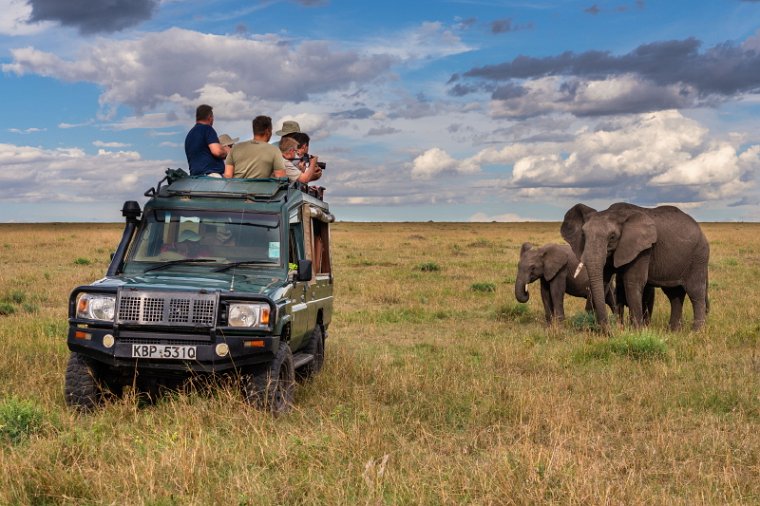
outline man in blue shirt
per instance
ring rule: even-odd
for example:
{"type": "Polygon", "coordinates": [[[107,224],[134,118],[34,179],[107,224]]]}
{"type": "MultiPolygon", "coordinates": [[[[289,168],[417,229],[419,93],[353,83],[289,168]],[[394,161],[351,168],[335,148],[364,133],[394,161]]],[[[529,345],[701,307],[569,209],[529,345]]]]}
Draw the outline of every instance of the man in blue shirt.
{"type": "Polygon", "coordinates": [[[185,148],[190,174],[194,176],[205,175],[216,177],[221,177],[225,168],[224,160],[226,156],[226,150],[220,145],[218,137],[212,125],[214,121],[213,110],[211,106],[204,104],[199,106],[196,111],[196,124],[188,133],[185,140],[185,148]]]}

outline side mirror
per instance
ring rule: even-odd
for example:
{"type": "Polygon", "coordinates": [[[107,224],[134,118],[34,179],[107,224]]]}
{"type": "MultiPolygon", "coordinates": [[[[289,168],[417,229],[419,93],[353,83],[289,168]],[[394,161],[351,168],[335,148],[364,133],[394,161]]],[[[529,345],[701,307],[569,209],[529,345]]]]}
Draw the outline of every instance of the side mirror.
{"type": "Polygon", "coordinates": [[[307,259],[302,259],[298,261],[298,266],[296,280],[299,281],[310,281],[312,278],[312,261],[307,259]]]}
{"type": "Polygon", "coordinates": [[[135,201],[126,201],[122,209],[122,215],[125,217],[127,222],[132,223],[136,223],[138,218],[142,213],[139,203],[135,201]]]}

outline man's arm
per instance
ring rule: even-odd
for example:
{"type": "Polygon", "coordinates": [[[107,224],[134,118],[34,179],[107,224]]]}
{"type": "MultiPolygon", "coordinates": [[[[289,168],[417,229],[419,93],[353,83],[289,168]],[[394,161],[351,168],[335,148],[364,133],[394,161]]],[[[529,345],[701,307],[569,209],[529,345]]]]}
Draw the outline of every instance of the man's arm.
{"type": "Polygon", "coordinates": [[[273,151],[273,171],[272,175],[276,178],[287,177],[284,161],[279,149],[273,146],[274,150],[273,151]]]}
{"type": "Polygon", "coordinates": [[[226,158],[227,154],[226,150],[218,143],[212,143],[208,145],[209,149],[213,156],[223,159],[226,158]]]}
{"type": "Polygon", "coordinates": [[[234,165],[227,164],[226,163],[225,168],[223,175],[224,178],[230,178],[234,177],[234,165]]]}
{"type": "Polygon", "coordinates": [[[317,180],[321,177],[322,173],[321,168],[317,164],[318,158],[315,156],[311,158],[310,163],[305,169],[303,173],[298,177],[298,181],[305,183],[317,180]]]}

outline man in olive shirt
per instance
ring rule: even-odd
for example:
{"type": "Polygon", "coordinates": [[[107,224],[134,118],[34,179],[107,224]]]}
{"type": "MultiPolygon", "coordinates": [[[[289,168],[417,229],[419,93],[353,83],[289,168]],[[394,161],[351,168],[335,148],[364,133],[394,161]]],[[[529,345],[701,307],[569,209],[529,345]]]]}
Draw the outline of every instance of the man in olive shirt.
{"type": "Polygon", "coordinates": [[[276,146],[269,144],[272,134],[272,122],[269,116],[258,116],[252,121],[253,133],[253,139],[249,141],[239,142],[234,145],[226,158],[225,165],[224,178],[277,178],[286,176],[284,163],[280,151],[276,146]]]}

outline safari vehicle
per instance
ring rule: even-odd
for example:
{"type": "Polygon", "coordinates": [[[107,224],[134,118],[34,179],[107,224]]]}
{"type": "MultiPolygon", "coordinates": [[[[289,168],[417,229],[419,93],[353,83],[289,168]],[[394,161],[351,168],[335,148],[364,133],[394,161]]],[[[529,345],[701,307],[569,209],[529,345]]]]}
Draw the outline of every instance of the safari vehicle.
{"type": "Polygon", "coordinates": [[[84,410],[96,408],[107,395],[119,396],[126,385],[152,394],[167,386],[173,388],[194,377],[224,376],[238,380],[246,401],[275,413],[286,411],[293,402],[296,374],[306,378],[321,370],[324,359],[324,343],[333,312],[333,277],[330,254],[329,224],[335,220],[326,202],[311,188],[282,179],[228,179],[188,176],[182,170],[172,171],[145,195],[150,197],[143,211],[135,200],[126,202],[122,210],[127,225],[104,279],[74,289],[70,296],[68,346],[71,352],[65,379],[66,404],[84,410]]]}

